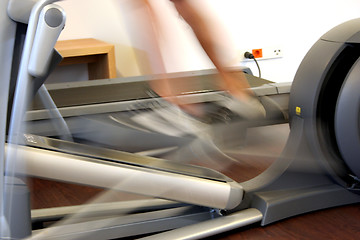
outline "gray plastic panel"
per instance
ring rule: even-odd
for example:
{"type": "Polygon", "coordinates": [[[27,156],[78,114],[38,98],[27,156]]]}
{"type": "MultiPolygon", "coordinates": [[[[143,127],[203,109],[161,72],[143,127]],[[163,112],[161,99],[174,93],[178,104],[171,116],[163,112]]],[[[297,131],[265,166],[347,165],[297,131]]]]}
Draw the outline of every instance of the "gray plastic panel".
{"type": "Polygon", "coordinates": [[[328,41],[344,43],[359,43],[360,41],[360,28],[359,30],[360,22],[360,17],[359,19],[355,19],[351,20],[339,25],[332,29],[321,37],[321,39],[328,41]]]}
{"type": "Polygon", "coordinates": [[[360,99],[359,95],[360,87],[360,60],[358,60],[353,67],[349,73],[342,87],[338,100],[336,109],[335,122],[335,130],[337,143],[340,151],[343,158],[346,163],[355,174],[360,178],[360,163],[359,159],[360,153],[360,138],[359,119],[360,99]]]}

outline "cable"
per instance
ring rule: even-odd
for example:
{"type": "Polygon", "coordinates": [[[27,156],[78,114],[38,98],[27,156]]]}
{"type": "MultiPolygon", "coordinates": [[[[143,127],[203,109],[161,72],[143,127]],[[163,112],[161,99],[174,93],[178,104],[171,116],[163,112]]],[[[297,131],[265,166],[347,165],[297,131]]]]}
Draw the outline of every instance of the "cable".
{"type": "Polygon", "coordinates": [[[256,59],[253,54],[252,54],[249,52],[245,52],[244,55],[245,58],[249,59],[253,59],[257,66],[259,74],[259,78],[261,78],[261,71],[258,63],[256,59]]]}

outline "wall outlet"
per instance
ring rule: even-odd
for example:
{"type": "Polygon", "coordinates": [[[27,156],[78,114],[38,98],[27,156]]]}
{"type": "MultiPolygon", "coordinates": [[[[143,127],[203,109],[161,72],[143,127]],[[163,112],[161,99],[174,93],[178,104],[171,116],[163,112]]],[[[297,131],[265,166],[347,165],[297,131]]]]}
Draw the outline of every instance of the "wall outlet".
{"type": "Polygon", "coordinates": [[[283,57],[283,52],[282,48],[278,47],[268,47],[263,49],[263,57],[260,59],[268,59],[279,58],[283,57]]]}
{"type": "MultiPolygon", "coordinates": [[[[257,60],[273,59],[278,58],[282,58],[283,56],[283,49],[280,47],[266,47],[262,48],[256,48],[244,51],[243,50],[243,55],[246,51],[252,53],[256,59],[257,60]]],[[[244,59],[245,61],[249,60],[252,61],[252,59],[244,59]]]]}

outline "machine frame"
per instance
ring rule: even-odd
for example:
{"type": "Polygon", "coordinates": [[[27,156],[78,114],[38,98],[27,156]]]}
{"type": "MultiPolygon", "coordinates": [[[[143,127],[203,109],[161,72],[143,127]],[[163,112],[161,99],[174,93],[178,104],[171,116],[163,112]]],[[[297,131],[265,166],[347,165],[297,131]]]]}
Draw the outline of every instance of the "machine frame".
{"type": "MultiPolygon", "coordinates": [[[[46,0],[34,1],[5,0],[0,3],[0,53],[1,79],[4,85],[1,96],[5,102],[10,104],[11,118],[6,104],[1,105],[1,151],[5,150],[0,166],[4,166],[1,182],[1,236],[16,239],[31,236],[29,199],[25,184],[18,179],[25,174],[57,179],[63,179],[84,184],[98,185],[100,180],[89,183],[88,174],[76,174],[68,170],[76,163],[79,168],[92,170],[91,175],[99,171],[99,166],[105,167],[107,172],[114,171],[112,177],[103,176],[103,186],[113,186],[123,180],[114,178],[117,174],[133,174],[132,183],[119,186],[119,190],[135,192],[172,200],[177,202],[156,200],[147,202],[140,210],[123,218],[103,217],[110,211],[123,211],[132,203],[121,203],[113,205],[108,208],[104,205],[97,205],[98,210],[90,213],[92,217],[101,217],[86,223],[88,216],[82,221],[61,227],[60,231],[56,228],[33,231],[35,237],[47,239],[53,238],[60,239],[105,239],[174,229],[160,234],[147,237],[145,239],[197,239],[260,221],[264,225],[299,214],[330,207],[359,202],[360,196],[358,192],[359,180],[357,164],[345,154],[348,150],[338,146],[341,139],[338,133],[343,126],[341,118],[334,124],[331,118],[336,117],[323,110],[323,103],[330,98],[331,104],[336,105],[338,98],[342,99],[342,92],[349,88],[346,82],[357,77],[360,39],[359,20],[349,21],[325,34],[311,49],[300,66],[291,89],[289,111],[291,130],[287,145],[278,160],[259,176],[246,182],[238,183],[220,174],[207,169],[192,167],[128,153],[114,152],[105,149],[102,155],[85,156],[81,145],[29,135],[24,136],[23,121],[31,93],[28,91],[36,78],[29,73],[29,64],[41,10],[55,2],[46,0]],[[16,55],[17,25],[16,20],[28,25],[20,58],[16,55]],[[45,175],[55,162],[49,163],[48,158],[61,158],[63,164],[57,168],[61,174],[55,176],[45,175]],[[152,181],[167,182],[166,187],[155,193],[149,191],[152,181]],[[141,161],[152,162],[150,166],[156,165],[156,169],[140,164],[141,161]],[[29,7],[24,13],[24,8],[18,8],[20,2],[29,7]],[[15,87],[14,96],[8,97],[12,87],[15,87]],[[161,223],[173,220],[170,227],[161,223]],[[193,187],[184,189],[185,181],[193,187]],[[334,83],[334,76],[342,80],[334,83]],[[112,154],[116,155],[119,161],[114,161],[112,154]],[[134,161],[126,161],[122,158],[132,158],[134,161]],[[103,160],[113,160],[104,164],[103,160]],[[335,83],[336,89],[331,93],[335,83]],[[95,222],[99,227],[93,228],[95,222]],[[11,120],[6,124],[7,117],[11,120]],[[149,176],[144,182],[144,176],[149,176]],[[27,169],[23,168],[26,162],[27,169]]],[[[32,217],[39,219],[56,219],[79,209],[73,208],[37,211],[32,211],[32,217]]],[[[58,59],[55,53],[51,59],[58,59]]]]}

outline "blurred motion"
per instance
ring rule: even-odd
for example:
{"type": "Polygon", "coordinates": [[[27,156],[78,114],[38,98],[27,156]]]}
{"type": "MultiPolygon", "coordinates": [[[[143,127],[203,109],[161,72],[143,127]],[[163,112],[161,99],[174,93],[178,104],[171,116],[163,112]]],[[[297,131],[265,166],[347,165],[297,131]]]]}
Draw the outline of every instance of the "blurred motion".
{"type": "MultiPolygon", "coordinates": [[[[346,159],[347,148],[337,148],[339,139],[348,137],[341,134],[343,129],[348,127],[341,116],[349,114],[336,109],[338,99],[348,109],[347,95],[358,95],[350,91],[360,75],[359,46],[346,49],[340,41],[327,40],[316,45],[320,50],[307,56],[292,87],[296,90],[290,98],[290,84],[278,84],[253,76],[247,68],[228,70],[227,52],[231,45],[211,12],[198,1],[182,0],[172,1],[179,14],[189,25],[216,69],[179,73],[167,73],[165,60],[161,56],[169,29],[155,0],[140,0],[135,3],[145,7],[147,14],[142,20],[153,34],[150,45],[157,53],[156,65],[163,69],[156,75],[60,84],[42,86],[47,76],[36,76],[28,67],[31,62],[42,57],[30,57],[36,37],[47,41],[47,35],[36,33],[37,25],[49,22],[37,20],[50,1],[42,0],[31,6],[29,26],[12,30],[15,53],[0,54],[0,60],[5,62],[11,59],[18,74],[8,74],[9,82],[15,86],[6,90],[9,94],[11,116],[8,126],[3,125],[2,132],[8,142],[3,141],[6,159],[4,166],[1,183],[0,238],[8,238],[15,232],[21,232],[21,238],[44,239],[112,239],[165,231],[192,225],[196,234],[200,233],[197,223],[206,225],[206,236],[214,235],[214,218],[217,231],[224,231],[261,221],[263,225],[312,210],[360,201],[359,195],[347,190],[349,186],[358,191],[357,164],[358,160],[351,157],[355,147],[351,146],[350,158],[346,159]],[[84,205],[29,211],[29,193],[22,179],[28,176],[86,186],[100,194],[92,198],[84,205]],[[333,109],[323,108],[328,102],[330,96],[333,109]],[[51,228],[45,228],[56,220],[62,220],[51,228]],[[29,103],[36,91],[38,93],[28,110],[29,103]],[[337,84],[340,79],[351,84],[337,84]],[[23,52],[16,52],[19,46],[23,47],[23,52]],[[337,59],[341,50],[344,57],[337,59]],[[286,124],[290,119],[292,130],[286,124]],[[340,65],[328,67],[333,62],[340,65]],[[135,194],[129,196],[118,192],[135,194]],[[319,87],[325,92],[319,94],[319,87]],[[331,89],[341,90],[340,94],[331,89]],[[349,163],[347,168],[343,158],[349,163]],[[314,62],[320,65],[313,68],[314,62]]],[[[358,127],[358,114],[348,117],[354,120],[352,128],[358,127]]],[[[50,54],[53,66],[60,57],[56,54],[50,54]]],[[[73,195],[64,193],[65,198],[71,203],[73,195]]],[[[1,109],[6,117],[7,109],[6,103],[1,109]]],[[[352,100],[354,108],[358,110],[358,101],[352,100]]],[[[50,43],[55,43],[58,35],[53,35],[50,43]]],[[[358,21],[352,25],[358,28],[358,21]]]]}
{"type": "MultiPolygon", "coordinates": [[[[23,237],[32,234],[35,239],[63,238],[88,239],[88,235],[110,239],[129,234],[122,230],[130,225],[135,226],[146,219],[148,226],[143,233],[154,231],[153,222],[160,218],[164,222],[172,218],[173,224],[158,224],[155,231],[167,230],[222,216],[212,209],[235,209],[243,199],[243,189],[236,181],[217,171],[203,166],[213,167],[225,172],[237,160],[227,154],[224,150],[243,147],[247,128],[265,124],[274,120],[287,121],[281,109],[272,104],[277,116],[273,119],[265,119],[265,110],[249,88],[242,70],[228,71],[225,67],[225,60],[219,58],[226,50],[214,46],[221,43],[210,42],[210,48],[205,40],[208,29],[203,33],[200,42],[218,69],[214,71],[208,70],[183,73],[165,74],[128,78],[71,83],[43,85],[48,75],[61,60],[61,56],[50,46],[50,64],[46,61],[46,72],[38,76],[37,71],[29,71],[29,65],[41,57],[37,51],[33,51],[34,46],[41,46],[42,40],[49,40],[55,44],[58,34],[50,38],[37,32],[38,25],[47,24],[38,13],[47,10],[48,1],[44,0],[29,6],[30,15],[29,26],[22,25],[14,35],[15,53],[11,52],[8,56],[14,56],[14,73],[8,81],[14,86],[9,90],[11,118],[6,153],[7,167],[5,171],[7,176],[35,179],[47,179],[105,189],[99,196],[92,199],[83,207],[47,209],[29,212],[29,194],[25,183],[10,180],[5,193],[8,207],[3,207],[1,237],[24,229],[23,237]],[[124,202],[125,197],[117,192],[128,192],[146,197],[135,196],[136,202],[124,202]],[[66,219],[53,228],[44,230],[47,225],[60,219],[66,219]],[[21,186],[22,197],[15,196],[15,186],[21,186]],[[168,201],[149,201],[152,197],[170,200],[168,201]],[[260,113],[252,110],[254,105],[261,106],[260,113]],[[235,87],[235,79],[240,79],[240,88],[235,87]],[[120,201],[116,204],[108,206],[108,201],[120,201]],[[32,233],[32,223],[37,226],[32,233]],[[24,224],[16,224],[21,219],[24,224]]],[[[156,27],[157,18],[151,4],[145,3],[152,20],[156,45],[160,50],[160,27],[156,27]]],[[[179,12],[195,10],[186,2],[175,2],[179,12]]],[[[255,79],[260,81],[254,86],[260,86],[270,81],[255,79]]],[[[277,96],[277,86],[268,86],[277,96]]],[[[57,15],[58,10],[49,11],[57,15]]],[[[201,20],[206,16],[198,15],[201,20]]],[[[225,39],[221,44],[227,45],[225,39]]],[[[139,234],[136,228],[134,234],[139,234]]]]}
{"type": "MultiPolygon", "coordinates": [[[[173,0],[176,9],[182,18],[188,23],[206,54],[219,72],[219,78],[217,83],[220,89],[226,91],[229,95],[225,106],[235,113],[246,118],[255,118],[264,117],[265,111],[260,103],[249,89],[249,85],[244,75],[240,73],[236,78],[227,70],[229,60],[226,53],[232,50],[230,41],[219,21],[209,8],[208,6],[204,6],[204,2],[196,4],[194,1],[182,0],[173,0]]],[[[145,4],[148,10],[148,21],[142,21],[149,24],[149,28],[153,30],[153,39],[149,42],[154,45],[153,47],[158,53],[157,65],[161,67],[163,75],[163,79],[158,81],[154,81],[150,83],[151,88],[155,91],[155,93],[180,108],[173,113],[167,113],[167,115],[190,115],[181,119],[171,119],[171,123],[182,121],[182,119],[191,117],[193,122],[188,125],[192,125],[198,128],[201,124],[198,120],[207,115],[206,110],[198,106],[190,105],[177,97],[182,93],[178,90],[182,87],[174,83],[166,75],[166,69],[164,60],[161,56],[161,52],[162,48],[161,43],[171,40],[168,36],[171,28],[166,20],[161,14],[161,10],[156,5],[157,1],[143,0],[142,3],[145,4]],[[181,110],[185,113],[180,113],[181,110]]],[[[165,115],[159,112],[159,115],[165,115]]],[[[145,120],[142,124],[146,124],[145,120]]]]}

